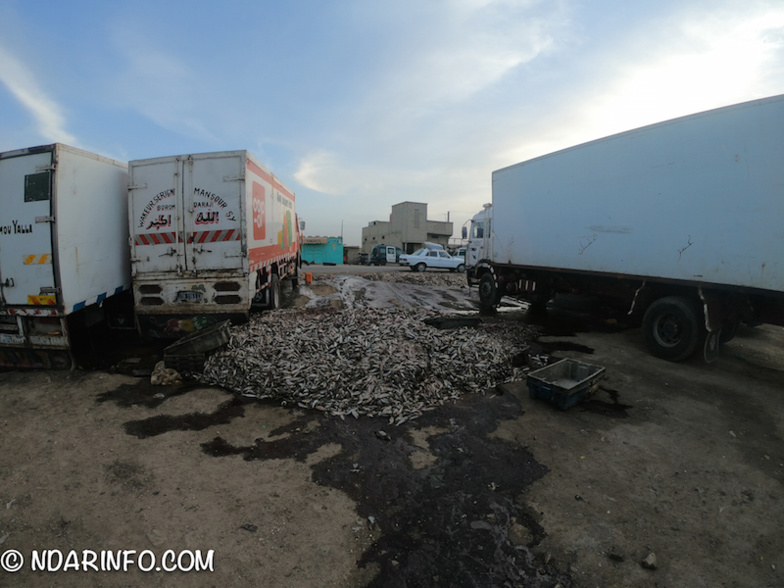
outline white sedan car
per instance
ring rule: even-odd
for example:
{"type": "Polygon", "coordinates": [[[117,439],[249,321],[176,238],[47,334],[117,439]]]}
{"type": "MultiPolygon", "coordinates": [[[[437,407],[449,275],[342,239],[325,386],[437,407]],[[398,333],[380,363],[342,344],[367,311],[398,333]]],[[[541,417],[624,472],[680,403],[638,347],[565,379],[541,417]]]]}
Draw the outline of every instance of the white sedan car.
{"type": "Polygon", "coordinates": [[[417,271],[422,272],[429,268],[447,269],[451,271],[463,272],[465,269],[464,259],[459,257],[452,257],[446,251],[424,248],[422,248],[411,254],[400,255],[399,262],[400,266],[409,266],[412,271],[417,271]]]}

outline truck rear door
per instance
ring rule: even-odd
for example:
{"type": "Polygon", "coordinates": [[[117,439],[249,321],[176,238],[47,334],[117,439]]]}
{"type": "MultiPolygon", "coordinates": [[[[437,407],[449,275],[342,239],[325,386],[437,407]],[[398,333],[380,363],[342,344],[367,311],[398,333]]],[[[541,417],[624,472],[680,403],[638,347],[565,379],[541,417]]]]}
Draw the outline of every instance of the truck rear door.
{"type": "Polygon", "coordinates": [[[234,269],[242,265],[241,197],[244,175],[243,159],[234,151],[224,154],[207,154],[134,161],[130,165],[131,203],[131,215],[134,238],[134,272],[189,274],[210,270],[234,269]]]}
{"type": "Polygon", "coordinates": [[[242,249],[241,237],[242,202],[242,192],[245,176],[244,159],[234,151],[223,154],[217,153],[190,156],[182,162],[183,167],[184,225],[185,235],[186,263],[189,270],[197,271],[233,269],[241,267],[245,255],[242,249]]]}
{"type": "Polygon", "coordinates": [[[0,158],[0,253],[0,302],[8,306],[53,306],[57,305],[55,266],[53,262],[52,208],[53,170],[52,163],[53,149],[37,152],[30,150],[6,153],[7,157],[0,158]]]}
{"type": "Polygon", "coordinates": [[[133,273],[173,273],[178,274],[186,270],[186,261],[184,241],[182,237],[183,199],[182,201],[181,163],[176,157],[132,162],[129,167],[130,215],[132,242],[132,263],[133,273]]]}

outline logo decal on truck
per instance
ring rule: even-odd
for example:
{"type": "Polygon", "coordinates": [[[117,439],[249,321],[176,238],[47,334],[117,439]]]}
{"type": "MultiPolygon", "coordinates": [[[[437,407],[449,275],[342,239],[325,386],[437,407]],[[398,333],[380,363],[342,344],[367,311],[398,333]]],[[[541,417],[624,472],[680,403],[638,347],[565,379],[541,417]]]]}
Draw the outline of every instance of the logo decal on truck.
{"type": "Polygon", "coordinates": [[[148,230],[154,227],[156,231],[163,227],[171,227],[171,214],[167,215],[159,214],[158,218],[150,220],[150,221],[146,228],[148,230]]]}
{"type": "MultiPolygon", "coordinates": [[[[161,202],[173,197],[175,193],[174,188],[157,193],[145,206],[139,220],[139,228],[144,228],[148,216],[155,210],[159,211],[166,210],[174,210],[174,205],[169,203],[163,203],[161,202]]],[[[163,217],[163,215],[159,213],[159,219],[163,217]]],[[[150,225],[146,228],[149,229],[150,225]]]]}
{"type": "Polygon", "coordinates": [[[257,182],[253,182],[252,193],[253,219],[253,236],[255,240],[262,240],[266,239],[266,194],[265,187],[257,182]]]}
{"type": "Polygon", "coordinates": [[[0,234],[18,234],[33,233],[32,224],[24,224],[17,220],[12,220],[12,225],[6,225],[0,226],[0,234]]]}
{"type": "Polygon", "coordinates": [[[210,224],[214,224],[219,222],[219,212],[215,211],[210,211],[208,212],[199,212],[195,220],[196,225],[210,224]]]}

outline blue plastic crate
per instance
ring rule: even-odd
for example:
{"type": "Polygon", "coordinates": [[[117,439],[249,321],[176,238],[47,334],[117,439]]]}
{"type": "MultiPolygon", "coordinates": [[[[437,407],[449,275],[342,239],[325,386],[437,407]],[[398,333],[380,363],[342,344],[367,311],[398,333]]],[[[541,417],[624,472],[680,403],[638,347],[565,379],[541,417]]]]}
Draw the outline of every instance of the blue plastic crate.
{"type": "Polygon", "coordinates": [[[598,386],[598,381],[604,376],[605,368],[570,359],[564,359],[529,373],[527,377],[527,384],[531,398],[547,400],[562,410],[566,410],[586,399],[598,386]]]}

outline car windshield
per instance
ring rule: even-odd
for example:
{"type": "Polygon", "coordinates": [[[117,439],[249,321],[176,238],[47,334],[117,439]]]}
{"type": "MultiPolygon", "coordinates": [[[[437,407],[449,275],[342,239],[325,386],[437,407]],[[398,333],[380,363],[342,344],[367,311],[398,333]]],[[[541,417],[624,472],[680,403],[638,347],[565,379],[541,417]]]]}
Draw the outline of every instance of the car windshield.
{"type": "Polygon", "coordinates": [[[422,248],[416,251],[412,254],[410,255],[417,256],[426,255],[426,252],[429,251],[425,248],[422,248]]]}

